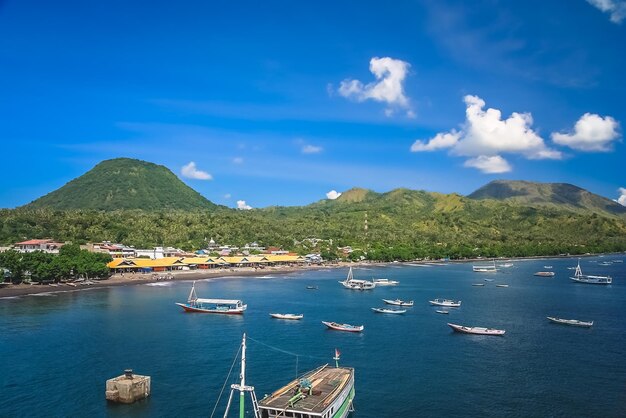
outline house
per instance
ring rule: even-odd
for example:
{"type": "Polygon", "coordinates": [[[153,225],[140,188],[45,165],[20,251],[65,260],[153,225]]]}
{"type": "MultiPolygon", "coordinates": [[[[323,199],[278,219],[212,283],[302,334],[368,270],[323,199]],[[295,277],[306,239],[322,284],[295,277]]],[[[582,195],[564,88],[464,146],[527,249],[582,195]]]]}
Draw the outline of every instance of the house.
{"type": "Polygon", "coordinates": [[[54,254],[58,254],[60,248],[65,244],[63,243],[57,242],[51,239],[32,239],[27,241],[19,242],[14,244],[14,249],[19,252],[24,253],[28,253],[37,251],[41,251],[47,253],[54,254]]]}

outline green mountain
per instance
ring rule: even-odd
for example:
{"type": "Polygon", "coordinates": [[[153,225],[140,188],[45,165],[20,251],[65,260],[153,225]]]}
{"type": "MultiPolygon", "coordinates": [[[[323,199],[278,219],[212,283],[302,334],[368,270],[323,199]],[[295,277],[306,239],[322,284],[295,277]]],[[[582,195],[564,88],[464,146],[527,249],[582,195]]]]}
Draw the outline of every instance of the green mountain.
{"type": "Polygon", "coordinates": [[[515,181],[497,180],[489,183],[470,194],[468,198],[477,200],[492,199],[510,202],[531,207],[544,206],[558,207],[577,212],[590,212],[609,216],[614,215],[621,216],[626,215],[626,207],[604,197],[592,193],[579,187],[565,183],[540,183],[524,181],[515,181]]]}
{"type": "Polygon", "coordinates": [[[177,209],[184,210],[212,209],[217,206],[184,183],[166,167],[152,163],[128,158],[118,158],[100,162],[91,170],[60,188],[24,206],[28,209],[41,209],[70,210],[74,209],[110,211],[132,209],[139,209],[148,211],[177,209]]]}

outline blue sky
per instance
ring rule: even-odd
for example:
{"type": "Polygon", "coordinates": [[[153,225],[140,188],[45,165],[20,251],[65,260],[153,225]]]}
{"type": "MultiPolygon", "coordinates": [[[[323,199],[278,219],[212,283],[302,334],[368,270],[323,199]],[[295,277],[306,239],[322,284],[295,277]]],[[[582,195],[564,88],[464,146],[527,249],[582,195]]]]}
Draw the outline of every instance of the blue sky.
{"type": "Polygon", "coordinates": [[[0,207],[17,207],[57,188],[107,158],[133,157],[165,165],[211,201],[233,207],[257,207],[306,204],[325,198],[327,193],[361,186],[382,192],[399,187],[466,194],[494,179],[519,179],[547,182],[569,182],[616,200],[626,185],[624,140],[626,77],[626,2],[617,0],[525,1],[397,1],[388,6],[379,2],[113,1],[60,1],[0,0],[0,127],[4,175],[0,177],[0,207]]]}

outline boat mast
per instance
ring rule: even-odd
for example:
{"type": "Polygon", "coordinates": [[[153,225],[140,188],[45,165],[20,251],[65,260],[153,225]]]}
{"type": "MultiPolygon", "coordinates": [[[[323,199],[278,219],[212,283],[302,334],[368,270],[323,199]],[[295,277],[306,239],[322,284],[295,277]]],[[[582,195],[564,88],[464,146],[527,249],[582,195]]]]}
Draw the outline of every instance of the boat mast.
{"type": "Polygon", "coordinates": [[[241,377],[240,390],[240,418],[245,418],[245,410],[244,406],[245,402],[244,394],[245,382],[245,376],[246,354],[246,335],[244,332],[242,343],[242,351],[241,370],[240,379],[241,377]]]}
{"type": "Polygon", "coordinates": [[[189,295],[188,299],[188,303],[191,303],[196,301],[197,297],[195,290],[195,280],[192,285],[192,288],[189,295]]]}
{"type": "Polygon", "coordinates": [[[580,259],[579,257],[578,262],[575,272],[575,277],[578,278],[583,275],[580,267],[580,259]]]}

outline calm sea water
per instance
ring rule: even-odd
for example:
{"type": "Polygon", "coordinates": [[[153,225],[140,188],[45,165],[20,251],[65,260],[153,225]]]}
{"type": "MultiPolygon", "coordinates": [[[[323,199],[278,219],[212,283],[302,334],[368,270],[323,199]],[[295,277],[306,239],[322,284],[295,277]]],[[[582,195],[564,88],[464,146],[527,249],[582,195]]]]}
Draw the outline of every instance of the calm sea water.
{"type": "MultiPolygon", "coordinates": [[[[93,417],[147,417],[210,416],[245,331],[250,337],[248,352],[248,383],[255,386],[259,398],[292,379],[297,374],[331,361],[336,346],[342,353],[341,364],[356,367],[355,417],[507,416],[512,417],[626,417],[626,263],[600,266],[597,261],[626,258],[620,255],[582,259],[584,273],[609,274],[615,279],[611,287],[576,284],[568,279],[574,259],[515,261],[514,266],[494,275],[473,273],[469,264],[423,267],[396,265],[354,270],[355,278],[385,277],[401,281],[400,285],[363,292],[345,290],[336,282],[344,278],[348,270],[341,269],[272,276],[199,281],[195,286],[200,297],[241,298],[249,305],[243,317],[183,313],[173,302],[186,300],[191,282],[123,287],[0,300],[0,416],[93,417]],[[111,405],[104,400],[105,380],[120,374],[126,367],[152,377],[152,397],[133,405],[111,405]],[[381,298],[414,299],[416,304],[405,316],[374,314],[369,308],[383,305],[381,298]],[[454,334],[445,322],[506,329],[504,338],[454,334]],[[446,315],[437,314],[427,300],[438,297],[462,299],[462,307],[446,315]],[[322,320],[366,325],[362,335],[325,330],[322,320]],[[591,329],[560,326],[545,320],[547,315],[595,321],[591,329]],[[304,313],[302,321],[270,320],[269,312],[304,313]],[[556,278],[538,278],[531,275],[548,264],[554,267],[556,278]],[[496,283],[510,284],[508,288],[495,288],[496,283]],[[319,290],[306,290],[307,285],[319,286],[319,290]],[[471,286],[480,281],[485,287],[471,286]]],[[[222,416],[227,390],[215,416],[222,416]]],[[[238,364],[229,383],[237,380],[238,364]]]]}

